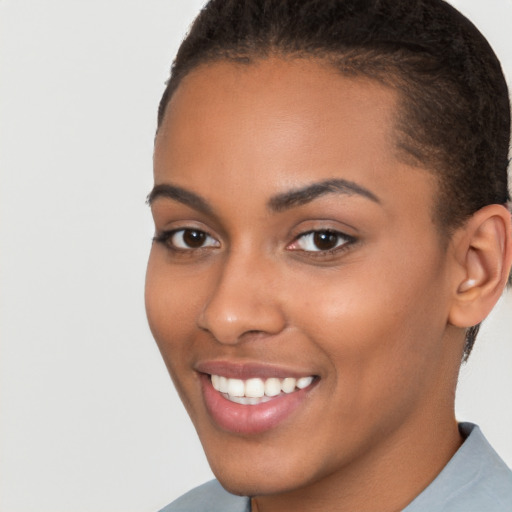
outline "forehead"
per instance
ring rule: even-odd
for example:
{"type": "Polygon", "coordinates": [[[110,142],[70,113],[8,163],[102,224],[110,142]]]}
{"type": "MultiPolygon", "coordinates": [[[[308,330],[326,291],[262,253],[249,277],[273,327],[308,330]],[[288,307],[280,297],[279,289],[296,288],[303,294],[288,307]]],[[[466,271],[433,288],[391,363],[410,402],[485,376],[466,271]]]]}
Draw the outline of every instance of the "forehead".
{"type": "Polygon", "coordinates": [[[270,58],[245,64],[222,61],[201,65],[186,76],[170,100],[160,131],[165,135],[202,137],[198,142],[220,142],[221,136],[242,142],[244,135],[263,126],[265,130],[258,131],[258,136],[267,135],[266,141],[270,146],[297,141],[297,136],[312,143],[320,143],[329,132],[333,138],[343,135],[347,128],[364,137],[389,143],[389,150],[393,149],[393,129],[398,97],[394,90],[369,79],[357,77],[350,78],[343,76],[331,66],[318,59],[291,59],[270,58]],[[167,133],[175,127],[179,133],[167,133]],[[195,123],[201,117],[201,124],[195,123]]]}
{"type": "MultiPolygon", "coordinates": [[[[227,192],[236,190],[237,196],[244,193],[244,184],[250,183],[248,201],[259,194],[266,197],[319,180],[339,178],[358,183],[383,197],[383,204],[397,202],[397,193],[432,185],[431,175],[400,162],[395,145],[394,126],[400,98],[393,89],[366,78],[344,76],[324,62],[312,59],[283,60],[278,58],[270,58],[249,64],[243,64],[221,61],[199,66],[184,78],[171,99],[157,137],[155,151],[155,184],[171,181],[180,186],[190,187],[208,197],[219,198],[227,192]]],[[[429,188],[427,202],[430,208],[433,191],[429,188]]]]}

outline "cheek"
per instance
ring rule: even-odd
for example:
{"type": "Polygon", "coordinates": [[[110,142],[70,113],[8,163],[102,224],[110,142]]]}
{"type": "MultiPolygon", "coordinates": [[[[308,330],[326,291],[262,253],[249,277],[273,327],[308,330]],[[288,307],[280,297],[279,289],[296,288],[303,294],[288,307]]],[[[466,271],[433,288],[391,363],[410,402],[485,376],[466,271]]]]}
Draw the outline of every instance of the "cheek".
{"type": "MultiPolygon", "coordinates": [[[[412,263],[399,265],[384,256],[383,250],[379,261],[364,265],[364,272],[354,264],[320,280],[310,279],[307,301],[298,302],[294,315],[299,330],[305,332],[330,361],[332,379],[329,383],[333,390],[344,390],[336,395],[348,402],[346,410],[367,410],[370,403],[375,407],[380,407],[381,401],[392,394],[406,400],[429,386],[424,385],[439,368],[442,361],[443,335],[446,324],[442,290],[443,277],[435,254],[422,256],[431,262],[418,272],[416,262],[419,257],[413,253],[404,260],[412,263]]],[[[290,299],[303,296],[296,290],[291,290],[290,299]]]]}
{"type": "Polygon", "coordinates": [[[160,253],[159,248],[155,248],[151,250],[146,276],[145,297],[146,313],[151,331],[176,389],[189,415],[193,416],[194,408],[191,398],[194,394],[193,392],[198,386],[196,375],[190,371],[191,363],[191,352],[190,348],[194,342],[193,331],[195,320],[197,294],[193,286],[183,285],[179,276],[165,260],[165,256],[160,253]]]}
{"type": "Polygon", "coordinates": [[[185,286],[178,272],[173,271],[171,266],[167,264],[158,247],[151,250],[146,276],[145,297],[146,312],[150,328],[169,370],[173,373],[186,362],[182,357],[174,357],[178,354],[185,353],[191,335],[190,330],[194,322],[198,296],[194,286],[185,286]]]}

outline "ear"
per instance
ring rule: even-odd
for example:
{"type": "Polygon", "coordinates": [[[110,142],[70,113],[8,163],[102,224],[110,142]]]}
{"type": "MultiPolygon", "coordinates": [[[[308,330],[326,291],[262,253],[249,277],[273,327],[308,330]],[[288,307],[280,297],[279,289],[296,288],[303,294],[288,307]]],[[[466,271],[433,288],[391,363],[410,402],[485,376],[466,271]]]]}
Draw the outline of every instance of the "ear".
{"type": "Polygon", "coordinates": [[[494,204],[487,206],[476,212],[460,230],[455,249],[458,266],[453,287],[454,299],[450,310],[449,321],[454,326],[466,328],[478,324],[486,318],[500,297],[506,285],[512,263],[512,230],[511,215],[506,207],[494,204]]]}

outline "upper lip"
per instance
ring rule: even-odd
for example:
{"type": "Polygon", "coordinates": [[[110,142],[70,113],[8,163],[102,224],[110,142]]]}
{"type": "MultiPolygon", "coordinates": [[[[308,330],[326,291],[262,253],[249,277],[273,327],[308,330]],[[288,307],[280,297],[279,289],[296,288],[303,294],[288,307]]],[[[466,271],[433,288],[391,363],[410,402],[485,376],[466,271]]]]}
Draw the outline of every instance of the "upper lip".
{"type": "Polygon", "coordinates": [[[297,378],[315,375],[315,373],[307,370],[303,370],[259,362],[243,361],[211,360],[207,361],[200,361],[193,367],[197,372],[213,375],[220,375],[229,378],[235,378],[245,380],[252,378],[278,378],[282,379],[288,377],[297,378]]]}

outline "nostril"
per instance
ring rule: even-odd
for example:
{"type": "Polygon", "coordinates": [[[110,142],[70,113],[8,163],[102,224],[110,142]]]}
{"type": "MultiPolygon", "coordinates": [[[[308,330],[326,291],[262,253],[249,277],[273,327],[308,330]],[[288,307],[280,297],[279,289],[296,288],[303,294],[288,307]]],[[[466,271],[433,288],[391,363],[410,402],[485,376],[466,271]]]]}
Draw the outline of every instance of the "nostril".
{"type": "Polygon", "coordinates": [[[198,317],[197,324],[200,329],[208,332],[219,342],[225,344],[235,344],[243,341],[254,340],[279,333],[285,328],[286,323],[283,315],[279,307],[271,305],[262,306],[254,301],[237,305],[237,311],[233,311],[234,307],[228,308],[219,301],[211,301],[198,317]]]}
{"type": "Polygon", "coordinates": [[[271,292],[265,281],[270,279],[268,269],[264,272],[255,271],[255,267],[262,264],[254,261],[253,255],[240,251],[235,251],[225,262],[216,279],[212,281],[212,287],[206,297],[202,310],[198,312],[197,323],[198,327],[208,332],[221,343],[230,344],[238,343],[243,340],[254,339],[271,334],[276,334],[283,330],[286,323],[282,308],[277,294],[271,292]]]}

